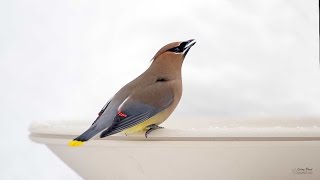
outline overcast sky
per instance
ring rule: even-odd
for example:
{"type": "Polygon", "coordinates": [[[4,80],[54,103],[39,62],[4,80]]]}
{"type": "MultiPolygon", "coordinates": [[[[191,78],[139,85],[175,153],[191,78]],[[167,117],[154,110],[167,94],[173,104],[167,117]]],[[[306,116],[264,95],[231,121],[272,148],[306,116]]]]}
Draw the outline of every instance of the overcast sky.
{"type": "Polygon", "coordinates": [[[170,120],[186,117],[232,117],[299,116],[320,116],[319,26],[318,0],[303,1],[299,0],[239,0],[155,1],[105,1],[65,0],[47,1],[35,0],[23,1],[0,1],[0,117],[3,123],[0,127],[3,136],[0,154],[0,179],[81,179],[70,170],[43,146],[32,143],[28,140],[28,125],[34,120],[58,120],[65,119],[76,120],[83,119],[92,121],[106,101],[124,85],[145,70],[150,64],[150,60],[160,47],[170,42],[187,40],[193,38],[197,40],[197,44],[191,49],[184,62],[183,69],[184,94],[178,107],[170,120]]]}

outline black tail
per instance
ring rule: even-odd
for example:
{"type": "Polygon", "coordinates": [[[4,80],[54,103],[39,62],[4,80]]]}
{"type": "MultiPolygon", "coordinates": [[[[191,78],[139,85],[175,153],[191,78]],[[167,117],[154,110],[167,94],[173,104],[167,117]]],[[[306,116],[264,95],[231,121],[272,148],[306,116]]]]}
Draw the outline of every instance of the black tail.
{"type": "Polygon", "coordinates": [[[87,141],[93,137],[101,131],[102,130],[98,130],[94,124],[93,126],[92,126],[87,130],[79,136],[73,140],[78,141],[84,142],[87,141]]]}

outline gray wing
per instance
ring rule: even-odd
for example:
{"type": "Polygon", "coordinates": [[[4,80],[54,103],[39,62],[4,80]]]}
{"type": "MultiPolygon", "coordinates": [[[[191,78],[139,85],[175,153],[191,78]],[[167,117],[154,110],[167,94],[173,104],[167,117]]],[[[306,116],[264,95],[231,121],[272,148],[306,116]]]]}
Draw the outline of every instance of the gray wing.
{"type": "MultiPolygon", "coordinates": [[[[79,141],[86,141],[90,139],[94,136],[100,132],[104,129],[109,127],[112,126],[112,121],[108,121],[108,119],[110,119],[112,120],[116,113],[112,113],[114,108],[112,107],[110,108],[110,103],[111,104],[112,104],[112,99],[105,104],[98,114],[98,116],[96,119],[88,129],[83,133],[79,136],[74,139],[74,140],[79,141]]],[[[111,105],[112,106],[115,106],[113,105],[111,105]]]]}
{"type": "Polygon", "coordinates": [[[114,119],[114,122],[112,126],[101,133],[100,137],[102,138],[122,131],[126,129],[130,128],[141,123],[167,108],[172,104],[174,98],[172,90],[169,86],[164,86],[154,85],[142,90],[140,90],[136,93],[134,93],[130,96],[119,106],[117,114],[114,119]]]}
{"type": "Polygon", "coordinates": [[[99,110],[98,116],[92,124],[92,125],[96,123],[98,119],[99,119],[106,109],[110,103],[112,99],[112,97],[103,107],[100,111],[99,110]]]}

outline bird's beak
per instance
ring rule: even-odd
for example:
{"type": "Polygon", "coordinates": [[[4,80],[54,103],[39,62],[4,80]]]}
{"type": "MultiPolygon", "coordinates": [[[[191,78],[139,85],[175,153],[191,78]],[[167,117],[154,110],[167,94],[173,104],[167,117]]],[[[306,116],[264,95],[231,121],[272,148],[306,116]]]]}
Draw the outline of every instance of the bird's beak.
{"type": "Polygon", "coordinates": [[[185,41],[180,44],[184,46],[183,48],[185,50],[183,51],[183,55],[186,56],[191,47],[197,42],[193,39],[190,40],[186,41],[185,41]]]}

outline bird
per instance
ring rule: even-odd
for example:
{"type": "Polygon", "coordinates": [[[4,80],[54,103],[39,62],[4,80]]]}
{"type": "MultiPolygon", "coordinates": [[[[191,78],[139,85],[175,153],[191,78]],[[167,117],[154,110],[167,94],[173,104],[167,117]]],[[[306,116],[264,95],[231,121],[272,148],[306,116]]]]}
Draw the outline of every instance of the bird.
{"type": "Polygon", "coordinates": [[[83,133],[68,143],[69,146],[80,146],[91,138],[100,133],[100,139],[120,132],[127,134],[135,133],[144,130],[146,139],[149,133],[157,129],[164,128],[158,125],[167,119],[178,105],[182,95],[182,83],[181,70],[183,62],[190,49],[196,42],[194,39],[190,39],[190,40],[170,43],[162,47],[154,56],[148,69],[136,78],[124,86],[105,104],[98,114],[98,116],[89,128],[83,133]]]}

